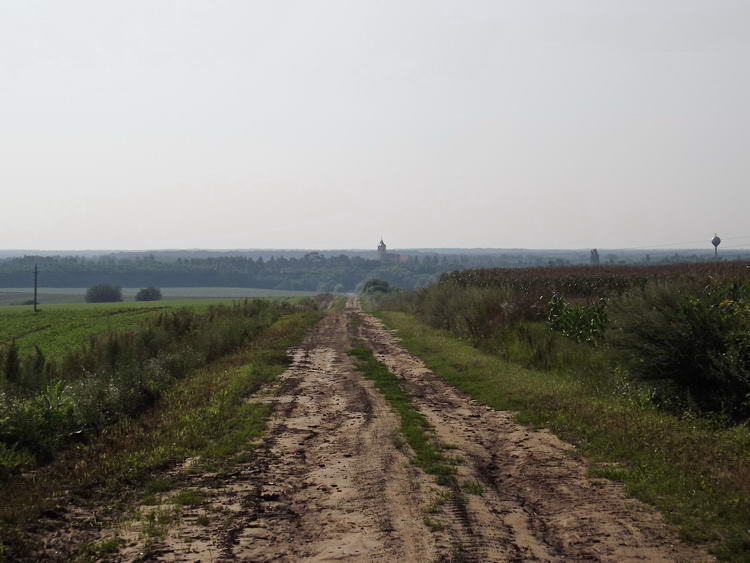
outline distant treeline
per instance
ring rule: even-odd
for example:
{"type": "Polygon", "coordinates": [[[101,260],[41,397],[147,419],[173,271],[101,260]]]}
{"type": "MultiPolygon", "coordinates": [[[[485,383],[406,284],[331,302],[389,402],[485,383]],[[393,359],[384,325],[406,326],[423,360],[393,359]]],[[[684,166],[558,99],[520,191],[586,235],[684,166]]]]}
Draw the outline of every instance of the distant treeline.
{"type": "MultiPolygon", "coordinates": [[[[465,254],[449,254],[445,253],[389,254],[384,262],[355,255],[342,254],[333,256],[324,253],[310,252],[301,256],[273,256],[269,258],[233,255],[202,257],[194,257],[187,251],[183,257],[171,253],[168,258],[157,253],[145,253],[133,256],[105,255],[95,257],[77,256],[23,256],[0,260],[0,287],[29,287],[32,280],[31,272],[36,264],[40,271],[40,287],[88,287],[95,284],[108,283],[125,287],[159,286],[164,287],[247,287],[271,289],[317,291],[352,291],[369,278],[381,278],[400,288],[409,289],[423,287],[445,272],[479,268],[563,265],[580,263],[580,257],[561,251],[545,255],[537,251],[505,252],[496,254],[469,253],[465,254]]],[[[708,256],[671,254],[658,255],[659,262],[704,261],[708,256]]],[[[636,261],[636,255],[625,253],[621,255],[604,254],[603,263],[613,264],[636,261]]],[[[640,262],[657,263],[647,255],[639,258],[640,262]]]]}
{"type": "Polygon", "coordinates": [[[78,257],[48,257],[30,256],[0,260],[0,287],[26,287],[32,282],[31,272],[35,264],[39,266],[41,286],[50,287],[86,287],[99,283],[109,283],[125,287],[159,286],[164,287],[245,287],[273,289],[319,291],[341,291],[354,290],[361,282],[372,277],[382,278],[400,287],[411,288],[424,286],[441,273],[456,269],[459,264],[445,257],[427,256],[419,258],[411,257],[402,262],[390,261],[383,263],[358,257],[341,256],[327,257],[314,252],[300,258],[272,258],[267,260],[239,257],[179,258],[175,261],[163,262],[147,257],[135,260],[120,260],[108,257],[93,259],[78,257]]]}

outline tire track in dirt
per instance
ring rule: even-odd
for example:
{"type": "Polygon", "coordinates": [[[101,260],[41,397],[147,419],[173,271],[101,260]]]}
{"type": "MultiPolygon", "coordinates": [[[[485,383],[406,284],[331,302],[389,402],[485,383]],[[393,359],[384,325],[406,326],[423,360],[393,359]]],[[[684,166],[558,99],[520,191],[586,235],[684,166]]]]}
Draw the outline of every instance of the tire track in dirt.
{"type": "Polygon", "coordinates": [[[291,350],[292,364],[280,378],[280,386],[269,396],[249,399],[272,402],[275,411],[269,423],[265,440],[256,448],[249,462],[235,465],[231,474],[197,474],[190,478],[189,487],[204,491],[208,500],[203,506],[187,509],[163,539],[145,550],[141,524],[117,532],[128,544],[115,558],[129,561],[145,555],[152,560],[187,561],[233,560],[250,561],[435,561],[442,545],[424,524],[424,509],[437,489],[432,479],[412,464],[407,454],[396,447],[400,423],[371,383],[356,372],[347,352],[351,347],[352,308],[344,312],[328,314],[299,348],[291,350]],[[201,516],[209,516],[209,522],[197,523],[201,516]]]}
{"type": "Polygon", "coordinates": [[[708,561],[714,559],[698,549],[681,543],[673,530],[664,523],[660,515],[640,502],[626,497],[620,486],[608,480],[588,477],[586,465],[574,456],[574,448],[545,430],[531,430],[515,423],[512,412],[496,411],[468,397],[433,374],[422,361],[406,351],[395,334],[385,328],[379,319],[361,312],[360,335],[394,374],[403,379],[414,404],[434,428],[438,440],[455,448],[453,452],[463,461],[458,467],[458,482],[479,483],[484,490],[481,495],[468,495],[466,514],[456,517],[465,521],[461,541],[468,541],[467,558],[482,561],[518,560],[667,561],[708,561]],[[498,557],[498,544],[502,545],[505,555],[498,557]]]}

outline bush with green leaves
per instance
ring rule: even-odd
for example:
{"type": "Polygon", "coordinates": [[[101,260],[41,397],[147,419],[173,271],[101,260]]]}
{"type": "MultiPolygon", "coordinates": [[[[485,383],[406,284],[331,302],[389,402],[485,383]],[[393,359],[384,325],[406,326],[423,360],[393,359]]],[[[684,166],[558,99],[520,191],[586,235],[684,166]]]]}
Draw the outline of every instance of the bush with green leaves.
{"type": "Polygon", "coordinates": [[[555,294],[547,304],[546,321],[550,328],[578,342],[586,342],[592,344],[602,340],[608,324],[607,304],[605,299],[601,298],[592,304],[573,304],[564,300],[561,296],[555,294]]]}
{"type": "Polygon", "coordinates": [[[162,299],[162,294],[160,289],[153,286],[148,286],[150,287],[140,289],[137,293],[135,299],[137,301],[158,301],[162,299]]]}
{"type": "Polygon", "coordinates": [[[94,285],[88,288],[85,298],[87,302],[91,303],[104,302],[120,302],[123,300],[121,287],[111,284],[103,283],[94,285]]]}
{"type": "Polygon", "coordinates": [[[750,268],[744,263],[715,263],[697,266],[684,264],[665,267],[598,267],[471,270],[442,276],[438,282],[418,291],[384,294],[375,303],[384,309],[409,312],[425,323],[448,332],[502,358],[536,368],[568,371],[578,378],[588,377],[603,389],[610,389],[615,369],[640,397],[643,392],[662,408],[681,412],[690,411],[737,422],[750,421],[750,268]]]}
{"type": "Polygon", "coordinates": [[[618,301],[615,312],[616,329],[613,334],[612,343],[621,350],[632,373],[655,384],[663,400],[667,401],[675,392],[682,403],[706,411],[719,412],[734,420],[744,420],[750,417],[750,282],[735,282],[727,284],[710,284],[699,289],[666,287],[654,287],[635,293],[618,301]]]}
{"type": "Polygon", "coordinates": [[[368,280],[363,284],[361,292],[366,295],[378,293],[391,293],[394,289],[388,282],[382,279],[377,278],[373,278],[368,280]]]}

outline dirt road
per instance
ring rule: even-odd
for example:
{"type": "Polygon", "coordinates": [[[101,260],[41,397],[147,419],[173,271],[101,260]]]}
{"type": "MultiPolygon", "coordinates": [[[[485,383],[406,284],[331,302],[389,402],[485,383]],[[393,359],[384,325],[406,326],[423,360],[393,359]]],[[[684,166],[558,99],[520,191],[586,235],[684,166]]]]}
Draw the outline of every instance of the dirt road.
{"type": "Polygon", "coordinates": [[[615,483],[586,476],[586,466],[573,455],[573,448],[545,431],[532,431],[513,422],[512,413],[494,411],[466,397],[434,376],[421,361],[408,353],[377,318],[361,312],[354,298],[343,312],[329,314],[298,349],[290,351],[293,360],[278,386],[257,399],[275,404],[267,436],[248,460],[224,474],[189,474],[188,486],[204,494],[205,502],[186,509],[159,540],[146,547],[142,522],[104,531],[102,539],[115,534],[126,539],[123,547],[110,559],[126,561],[142,558],[175,561],[419,561],[708,560],[706,555],[681,543],[656,513],[626,496],[615,483]],[[347,352],[358,338],[403,381],[415,407],[430,421],[437,440],[454,448],[459,482],[473,483],[473,493],[459,495],[416,467],[399,434],[399,420],[370,382],[355,370],[347,352]]]}

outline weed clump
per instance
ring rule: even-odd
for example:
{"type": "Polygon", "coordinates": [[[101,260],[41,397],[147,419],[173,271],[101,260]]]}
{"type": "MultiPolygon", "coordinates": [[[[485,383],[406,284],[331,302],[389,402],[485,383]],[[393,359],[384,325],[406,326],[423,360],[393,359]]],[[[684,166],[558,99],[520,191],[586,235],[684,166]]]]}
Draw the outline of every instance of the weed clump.
{"type": "Polygon", "coordinates": [[[667,406],[675,404],[700,411],[719,413],[736,422],[750,419],[750,282],[736,282],[728,284],[710,284],[693,291],[676,291],[672,288],[656,287],[630,294],[618,302],[616,311],[617,329],[611,334],[611,343],[621,352],[625,363],[633,374],[653,384],[656,400],[667,406]]]}

